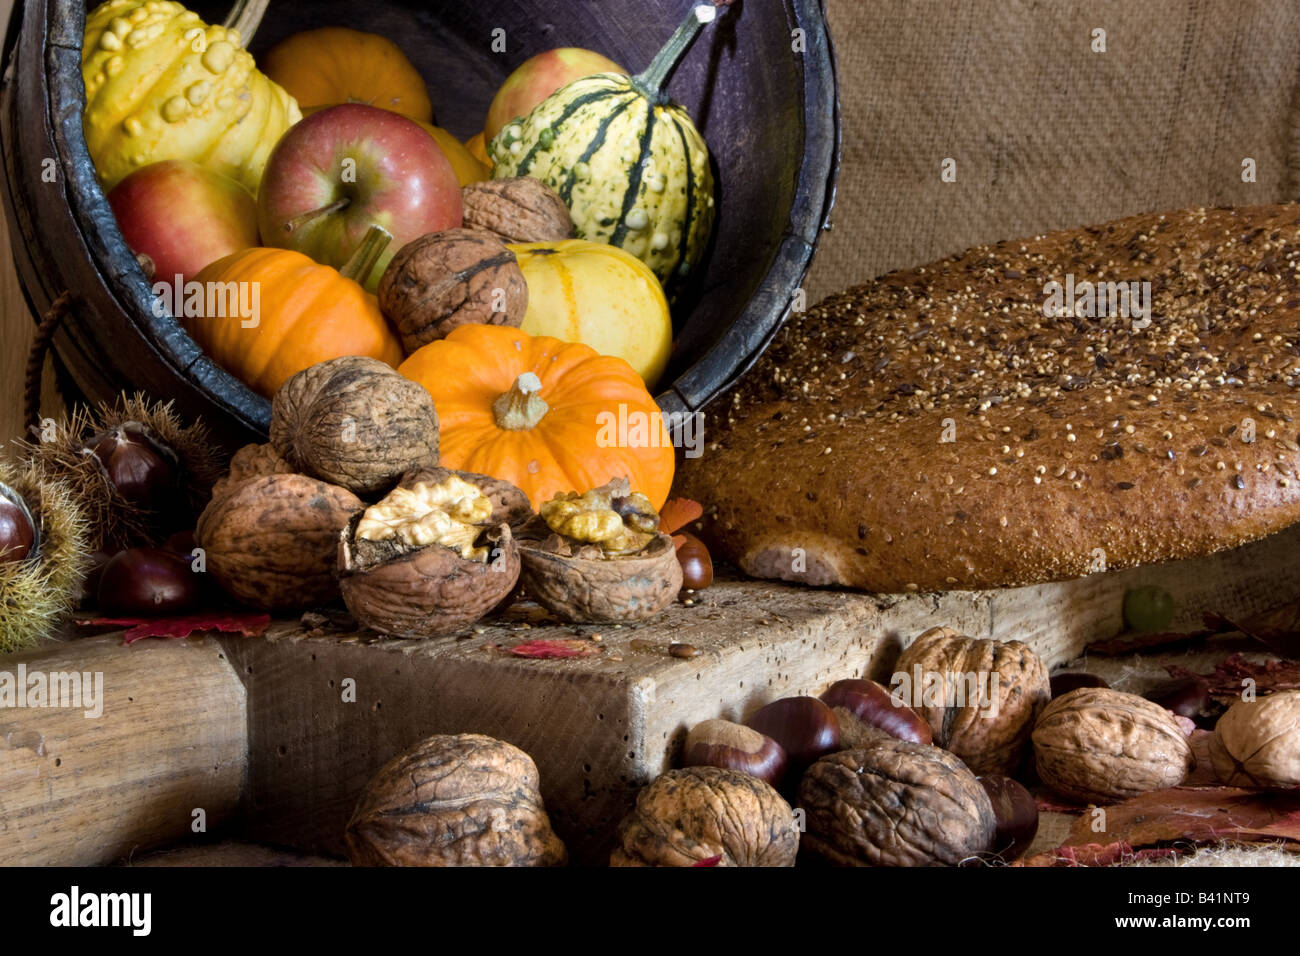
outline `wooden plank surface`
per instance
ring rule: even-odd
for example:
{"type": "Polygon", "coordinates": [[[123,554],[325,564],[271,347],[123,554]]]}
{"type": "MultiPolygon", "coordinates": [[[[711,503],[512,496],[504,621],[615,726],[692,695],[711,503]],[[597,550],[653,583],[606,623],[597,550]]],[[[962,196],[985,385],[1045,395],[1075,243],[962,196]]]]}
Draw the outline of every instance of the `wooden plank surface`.
{"type": "Polygon", "coordinates": [[[695,606],[675,605],[655,624],[618,628],[547,626],[538,611],[515,610],[504,625],[489,626],[465,639],[413,642],[354,633],[306,633],[296,623],[277,624],[262,641],[229,641],[231,655],[249,685],[250,760],[245,812],[250,838],[341,856],[344,828],[364,784],[385,761],[431,733],[479,732],[509,740],[532,755],[541,773],[543,794],[556,827],[578,863],[603,864],[617,825],[641,786],[675,764],[686,730],[699,720],[720,716],[740,720],[776,697],[819,692],[836,679],[864,675],[886,680],[900,648],[927,627],[945,623],[974,636],[1025,640],[1052,666],[1076,658],[1088,641],[1120,632],[1122,597],[1129,586],[1156,582],[1179,598],[1178,625],[1195,626],[1203,609],[1241,614],[1300,597],[1300,527],[1246,547],[1206,559],[1096,575],[1070,582],[1004,591],[877,596],[747,581],[723,581],[698,596],[695,606]],[[501,650],[526,639],[598,634],[602,650],[597,657],[575,660],[523,660],[501,650]],[[701,653],[690,660],[667,653],[671,641],[690,643],[701,653]],[[355,682],[355,701],[342,699],[348,678],[355,682]]]}
{"type": "Polygon", "coordinates": [[[146,641],[127,648],[117,634],[51,645],[38,650],[0,656],[0,865],[94,865],[127,856],[137,849],[162,844],[192,834],[195,809],[202,809],[209,832],[232,818],[238,807],[246,773],[247,745],[245,691],[219,642],[210,640],[146,641]],[[18,706],[4,695],[7,681],[18,684],[30,704],[33,689],[56,674],[78,672],[87,686],[100,682],[102,696],[58,697],[73,706],[18,706]]]}

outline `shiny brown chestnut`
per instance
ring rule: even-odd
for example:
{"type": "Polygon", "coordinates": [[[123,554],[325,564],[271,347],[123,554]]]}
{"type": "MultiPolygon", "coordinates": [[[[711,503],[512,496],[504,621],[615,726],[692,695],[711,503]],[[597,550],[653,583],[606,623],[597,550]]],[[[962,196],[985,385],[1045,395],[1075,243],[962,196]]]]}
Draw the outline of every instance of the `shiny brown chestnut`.
{"type": "Polygon", "coordinates": [[[749,727],[726,720],[712,719],[697,724],[688,734],[683,755],[683,766],[709,766],[739,771],[758,778],[774,786],[778,786],[785,774],[788,762],[784,749],[773,739],[749,727]]]}
{"type": "Polygon", "coordinates": [[[0,564],[21,561],[30,555],[36,540],[35,526],[30,514],[23,506],[6,496],[0,496],[0,564]]]}
{"type": "Polygon", "coordinates": [[[1145,698],[1165,708],[1178,716],[1189,718],[1198,718],[1209,702],[1209,684],[1204,678],[1188,677],[1170,679],[1153,686],[1143,694],[1145,698]]]}
{"type": "Polygon", "coordinates": [[[93,437],[85,445],[102,463],[112,484],[127,501],[145,509],[161,511],[171,505],[176,489],[178,470],[176,455],[158,440],[146,426],[136,422],[125,422],[93,437]]]}
{"type": "Polygon", "coordinates": [[[1092,674],[1077,672],[1065,672],[1050,677],[1050,690],[1051,698],[1054,699],[1079,688],[1109,688],[1109,684],[1102,678],[1092,674]]]}
{"type": "Polygon", "coordinates": [[[188,561],[175,553],[157,548],[131,548],[114,555],[104,566],[98,586],[98,606],[103,613],[125,616],[164,616],[188,612],[199,603],[202,593],[201,582],[188,561]]]}
{"type": "MultiPolygon", "coordinates": [[[[888,689],[873,681],[862,679],[845,679],[834,682],[820,698],[833,709],[842,708],[860,723],[877,729],[895,738],[921,744],[933,744],[933,733],[927,721],[911,708],[896,701],[888,689]]],[[[841,736],[846,736],[845,728],[841,725],[841,736]]]]}
{"type": "Polygon", "coordinates": [[[993,806],[996,823],[996,831],[990,851],[1010,862],[1022,856],[1033,842],[1038,830],[1039,812],[1035,798],[1022,784],[1012,778],[1000,775],[987,775],[977,778],[989,797],[993,806]]]}
{"type": "Polygon", "coordinates": [[[797,780],[806,768],[821,757],[840,748],[840,729],[835,714],[827,704],[814,697],[801,696],[780,699],[760,708],[746,722],[747,726],[771,738],[785,750],[788,761],[787,775],[797,780]]]}
{"type": "Polygon", "coordinates": [[[683,589],[702,590],[708,588],[713,580],[713,567],[707,547],[700,539],[686,532],[677,532],[674,536],[681,535],[685,540],[677,550],[677,557],[683,572],[683,589]]]}

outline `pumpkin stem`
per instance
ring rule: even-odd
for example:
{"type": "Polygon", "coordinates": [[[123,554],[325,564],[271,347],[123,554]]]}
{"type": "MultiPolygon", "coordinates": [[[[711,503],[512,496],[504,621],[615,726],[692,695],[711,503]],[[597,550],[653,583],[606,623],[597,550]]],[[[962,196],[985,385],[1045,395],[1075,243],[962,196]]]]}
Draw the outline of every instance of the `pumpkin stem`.
{"type": "Polygon", "coordinates": [[[509,391],[502,394],[494,401],[492,408],[497,426],[505,430],[529,430],[535,427],[550,408],[540,395],[541,383],[537,375],[531,372],[526,372],[518,376],[509,391]]]}
{"type": "Polygon", "coordinates": [[[662,89],[669,74],[689,47],[703,26],[716,18],[717,8],[711,4],[697,4],[644,71],[632,79],[634,84],[651,99],[662,99],[664,95],[662,89]]]}
{"type": "Polygon", "coordinates": [[[353,280],[363,285],[380,257],[393,238],[391,234],[381,226],[371,224],[358,247],[339,270],[340,275],[353,280]]]}
{"type": "Polygon", "coordinates": [[[223,25],[229,30],[237,31],[240,39],[240,44],[245,50],[259,26],[269,4],[269,0],[237,0],[223,25]]]}

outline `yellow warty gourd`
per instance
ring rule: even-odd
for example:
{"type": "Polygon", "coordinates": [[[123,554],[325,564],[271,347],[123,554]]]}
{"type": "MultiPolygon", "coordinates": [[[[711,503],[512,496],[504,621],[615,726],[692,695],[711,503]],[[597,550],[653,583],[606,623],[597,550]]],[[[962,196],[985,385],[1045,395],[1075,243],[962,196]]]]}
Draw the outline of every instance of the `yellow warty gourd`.
{"type": "Polygon", "coordinates": [[[256,193],[268,155],[284,131],[302,117],[297,104],[289,94],[257,70],[237,31],[206,23],[179,3],[110,0],[88,14],[81,59],[86,92],[85,137],[102,186],[108,190],[137,167],[167,159],[193,160],[237,180],[256,193]]]}

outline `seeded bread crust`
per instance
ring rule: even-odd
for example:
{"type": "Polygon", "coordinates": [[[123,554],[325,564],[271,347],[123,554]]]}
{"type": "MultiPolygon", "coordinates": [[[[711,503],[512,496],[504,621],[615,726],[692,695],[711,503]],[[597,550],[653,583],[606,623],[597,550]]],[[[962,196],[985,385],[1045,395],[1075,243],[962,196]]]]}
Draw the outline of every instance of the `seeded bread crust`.
{"type": "Polygon", "coordinates": [[[1010,587],[1077,577],[1094,571],[1208,554],[1262,537],[1300,519],[1300,206],[1290,204],[1146,214],[1098,226],[980,247],[925,267],[891,273],[792,317],[756,366],[707,412],[704,454],[684,462],[675,492],[706,504],[705,533],[715,548],[753,576],[888,592],[1010,587]],[[1119,317],[1044,316],[1045,282],[1065,280],[1068,272],[1076,281],[1150,281],[1151,325],[1119,317]]]}

